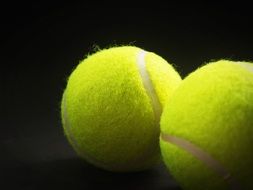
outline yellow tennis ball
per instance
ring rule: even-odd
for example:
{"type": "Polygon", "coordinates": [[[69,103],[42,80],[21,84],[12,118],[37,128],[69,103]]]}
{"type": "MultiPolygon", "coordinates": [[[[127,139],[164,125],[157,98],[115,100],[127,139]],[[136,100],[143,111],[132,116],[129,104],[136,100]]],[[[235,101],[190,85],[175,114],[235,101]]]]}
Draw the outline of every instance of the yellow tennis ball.
{"type": "Polygon", "coordinates": [[[170,171],[178,182],[186,190],[227,190],[231,189],[238,190],[249,190],[253,189],[253,92],[253,64],[244,62],[237,62],[222,60],[204,66],[191,74],[184,80],[176,91],[164,110],[161,121],[161,135],[160,142],[162,154],[165,162],[170,171]]]}
{"type": "Polygon", "coordinates": [[[102,50],[94,54],[89,56],[80,63],[70,76],[63,96],[61,109],[62,111],[62,120],[65,133],[70,143],[80,156],[98,167],[113,171],[136,171],[149,168],[159,161],[159,135],[160,131],[159,127],[160,115],[164,106],[180,83],[181,79],[178,73],[164,59],[153,53],[145,51],[136,47],[127,46],[125,47],[118,47],[102,50]]]}

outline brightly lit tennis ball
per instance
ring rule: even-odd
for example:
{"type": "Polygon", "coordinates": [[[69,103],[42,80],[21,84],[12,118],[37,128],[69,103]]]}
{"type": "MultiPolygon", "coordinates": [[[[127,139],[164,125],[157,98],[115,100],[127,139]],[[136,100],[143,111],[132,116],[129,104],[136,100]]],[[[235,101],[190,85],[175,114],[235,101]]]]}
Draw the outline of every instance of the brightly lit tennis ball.
{"type": "Polygon", "coordinates": [[[164,59],[153,53],[145,51],[136,47],[125,46],[127,47],[117,47],[103,50],[89,56],[78,65],[69,78],[67,86],[62,99],[62,121],[66,136],[73,147],[80,156],[98,167],[113,171],[136,171],[145,169],[150,167],[159,161],[159,127],[160,115],[163,107],[170,97],[181,81],[179,74],[164,59]]]}
{"type": "Polygon", "coordinates": [[[232,189],[241,190],[249,190],[253,189],[253,64],[242,62],[235,62],[223,60],[204,66],[191,74],[184,80],[176,91],[164,110],[161,121],[161,137],[160,143],[163,157],[166,164],[172,174],[185,190],[228,190],[232,189]]]}

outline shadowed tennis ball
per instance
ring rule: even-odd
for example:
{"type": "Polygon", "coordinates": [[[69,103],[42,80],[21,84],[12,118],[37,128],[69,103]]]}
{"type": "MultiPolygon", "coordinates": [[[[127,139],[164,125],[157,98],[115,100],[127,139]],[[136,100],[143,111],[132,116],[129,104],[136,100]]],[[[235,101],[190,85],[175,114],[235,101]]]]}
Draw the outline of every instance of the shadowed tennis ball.
{"type": "Polygon", "coordinates": [[[175,178],[182,186],[186,190],[248,190],[253,189],[253,86],[253,64],[242,62],[235,62],[222,60],[204,66],[191,74],[182,82],[175,92],[165,108],[161,120],[161,131],[160,144],[163,158],[168,168],[175,178]]]}
{"type": "Polygon", "coordinates": [[[65,133],[69,141],[78,154],[89,162],[101,168],[112,171],[136,171],[145,169],[150,167],[159,161],[159,135],[160,131],[159,127],[160,115],[163,107],[170,97],[181,81],[179,74],[163,59],[154,53],[148,52],[136,47],[127,46],[125,47],[118,47],[102,50],[88,57],[80,63],[70,76],[63,96],[61,109],[62,111],[62,120],[65,133]]]}

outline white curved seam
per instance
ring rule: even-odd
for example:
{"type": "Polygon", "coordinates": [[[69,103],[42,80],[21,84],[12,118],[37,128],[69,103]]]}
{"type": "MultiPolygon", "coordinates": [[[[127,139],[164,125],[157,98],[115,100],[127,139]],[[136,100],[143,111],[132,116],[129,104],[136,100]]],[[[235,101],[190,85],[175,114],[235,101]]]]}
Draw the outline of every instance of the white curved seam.
{"type": "Polygon", "coordinates": [[[65,124],[66,135],[67,134],[68,134],[70,139],[72,142],[74,147],[78,150],[80,150],[78,146],[78,144],[75,139],[70,128],[71,127],[68,119],[67,109],[66,102],[66,93],[65,91],[63,98],[63,117],[65,124]]]}
{"type": "MultiPolygon", "coordinates": [[[[72,132],[70,123],[68,118],[66,102],[66,92],[63,96],[63,117],[65,124],[64,123],[65,128],[64,129],[66,130],[66,134],[68,134],[68,137],[72,143],[72,145],[74,148],[78,153],[81,157],[94,164],[100,166],[104,168],[106,168],[106,164],[103,162],[97,160],[96,158],[92,157],[85,152],[81,149],[72,132]]],[[[118,168],[117,166],[114,168],[118,168]]]]}
{"type": "Polygon", "coordinates": [[[238,64],[242,67],[249,71],[249,72],[253,72],[253,64],[241,62],[236,62],[236,64],[238,64]]]}
{"type": "Polygon", "coordinates": [[[161,135],[161,139],[168,143],[170,143],[176,145],[176,146],[181,148],[188,152],[199,160],[201,161],[210,168],[214,170],[218,175],[222,177],[224,181],[226,181],[229,185],[231,190],[240,190],[242,189],[236,180],[232,176],[228,171],[221,163],[216,160],[210,155],[201,149],[197,146],[190,142],[184,139],[167,134],[163,134],[163,132],[161,135]]]}
{"type": "Polygon", "coordinates": [[[145,56],[147,52],[143,50],[141,50],[137,56],[137,64],[138,68],[142,81],[142,82],[147,94],[151,100],[151,102],[155,116],[155,118],[158,124],[160,123],[160,119],[161,113],[162,112],[161,105],[154,88],[151,80],[148,73],[146,66],[145,56]]]}

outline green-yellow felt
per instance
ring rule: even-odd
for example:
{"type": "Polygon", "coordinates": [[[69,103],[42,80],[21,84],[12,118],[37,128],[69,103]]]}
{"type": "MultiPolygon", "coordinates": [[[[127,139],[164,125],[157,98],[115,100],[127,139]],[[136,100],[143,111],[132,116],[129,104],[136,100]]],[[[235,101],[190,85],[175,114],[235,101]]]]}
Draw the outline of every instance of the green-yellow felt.
{"type": "Polygon", "coordinates": [[[177,89],[166,106],[162,115],[161,124],[161,136],[160,144],[164,161],[172,174],[185,190],[228,190],[233,189],[237,190],[242,189],[249,190],[253,189],[253,92],[253,64],[245,62],[236,62],[224,60],[220,60],[206,65],[197,70],[186,77],[177,89]]]}
{"type": "Polygon", "coordinates": [[[124,46],[105,49],[87,57],[79,64],[69,77],[67,85],[63,95],[61,108],[62,112],[62,120],[65,133],[69,141],[77,153],[84,159],[98,167],[112,171],[137,171],[149,168],[159,161],[159,135],[160,131],[159,126],[160,117],[163,107],[169,100],[175,89],[179,86],[181,79],[179,75],[172,66],[159,56],[153,53],[145,51],[139,48],[130,46],[124,46]]]}

